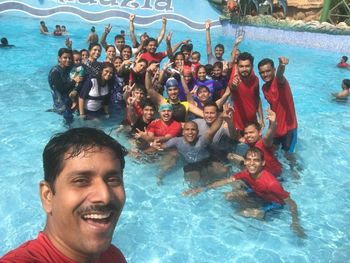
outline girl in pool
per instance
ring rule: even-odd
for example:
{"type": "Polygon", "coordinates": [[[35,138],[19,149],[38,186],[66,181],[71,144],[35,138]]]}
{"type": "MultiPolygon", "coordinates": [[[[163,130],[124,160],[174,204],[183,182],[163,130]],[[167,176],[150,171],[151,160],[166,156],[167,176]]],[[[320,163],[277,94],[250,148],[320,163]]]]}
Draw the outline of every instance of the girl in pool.
{"type": "Polygon", "coordinates": [[[116,51],[115,46],[111,45],[108,45],[105,50],[106,50],[106,57],[105,62],[114,63],[114,62],[116,55],[116,51]]]}
{"type": "Polygon", "coordinates": [[[92,43],[94,44],[90,44],[89,49],[89,57],[87,61],[85,61],[85,64],[87,72],[88,77],[93,78],[95,78],[97,75],[101,66],[101,63],[97,61],[101,54],[101,45],[96,43],[92,43]]]}
{"type": "Polygon", "coordinates": [[[195,80],[195,84],[193,90],[190,92],[195,95],[199,86],[204,86],[208,87],[210,94],[211,99],[213,99],[215,93],[220,89],[221,89],[221,85],[216,81],[207,77],[206,69],[205,66],[201,65],[200,65],[197,70],[197,74],[196,72],[197,77],[195,80]]]}
{"type": "Polygon", "coordinates": [[[114,65],[108,62],[103,62],[96,77],[88,79],[84,84],[82,89],[79,95],[79,106],[80,116],[82,119],[91,118],[96,118],[102,115],[109,119],[109,105],[111,92],[109,91],[112,89],[114,80],[114,65]]]}

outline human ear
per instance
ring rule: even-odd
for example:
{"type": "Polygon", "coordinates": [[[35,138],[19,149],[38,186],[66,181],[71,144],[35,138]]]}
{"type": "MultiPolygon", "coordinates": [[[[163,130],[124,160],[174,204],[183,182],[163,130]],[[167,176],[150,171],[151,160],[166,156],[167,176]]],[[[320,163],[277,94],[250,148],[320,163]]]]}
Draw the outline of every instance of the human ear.
{"type": "Polygon", "coordinates": [[[40,184],[40,196],[42,204],[43,207],[47,214],[50,214],[52,209],[52,202],[53,192],[49,184],[45,181],[41,181],[40,184]]]}

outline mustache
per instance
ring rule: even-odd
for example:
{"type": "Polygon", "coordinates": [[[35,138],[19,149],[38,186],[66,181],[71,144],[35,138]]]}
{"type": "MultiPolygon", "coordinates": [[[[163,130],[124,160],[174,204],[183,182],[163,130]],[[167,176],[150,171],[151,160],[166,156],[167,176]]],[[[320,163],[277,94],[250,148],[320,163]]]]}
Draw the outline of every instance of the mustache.
{"type": "Polygon", "coordinates": [[[100,212],[100,213],[112,211],[116,211],[118,209],[117,205],[113,204],[114,203],[110,203],[106,205],[97,205],[99,204],[83,207],[79,208],[77,211],[78,214],[84,214],[100,212]]]}

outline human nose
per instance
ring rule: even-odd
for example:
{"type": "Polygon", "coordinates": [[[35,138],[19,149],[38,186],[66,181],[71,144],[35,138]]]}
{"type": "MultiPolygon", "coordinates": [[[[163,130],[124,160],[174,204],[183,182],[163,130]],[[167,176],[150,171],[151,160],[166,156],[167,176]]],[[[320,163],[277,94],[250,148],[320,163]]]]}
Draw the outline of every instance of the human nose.
{"type": "Polygon", "coordinates": [[[91,202],[95,203],[99,203],[108,204],[111,200],[112,196],[111,192],[111,188],[109,186],[106,182],[102,180],[98,180],[90,187],[92,187],[91,198],[91,202]]]}

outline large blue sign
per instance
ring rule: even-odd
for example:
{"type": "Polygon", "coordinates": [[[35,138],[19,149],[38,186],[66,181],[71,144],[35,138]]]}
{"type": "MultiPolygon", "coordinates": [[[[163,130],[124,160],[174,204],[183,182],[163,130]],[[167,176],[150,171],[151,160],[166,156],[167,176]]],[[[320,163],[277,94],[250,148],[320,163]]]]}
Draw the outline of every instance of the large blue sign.
{"type": "Polygon", "coordinates": [[[215,9],[211,6],[207,0],[115,0],[37,0],[15,1],[8,1],[0,0],[0,13],[15,11],[23,12],[29,15],[37,17],[47,17],[55,15],[73,14],[85,20],[92,22],[99,22],[108,19],[121,19],[128,20],[131,13],[136,15],[135,24],[147,25],[159,20],[164,16],[168,19],[185,25],[190,28],[196,30],[203,30],[205,21],[209,19],[213,21],[213,26],[219,26],[218,15],[215,9]]]}

